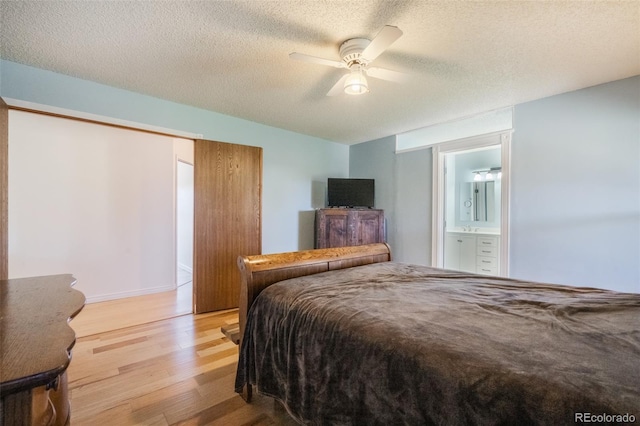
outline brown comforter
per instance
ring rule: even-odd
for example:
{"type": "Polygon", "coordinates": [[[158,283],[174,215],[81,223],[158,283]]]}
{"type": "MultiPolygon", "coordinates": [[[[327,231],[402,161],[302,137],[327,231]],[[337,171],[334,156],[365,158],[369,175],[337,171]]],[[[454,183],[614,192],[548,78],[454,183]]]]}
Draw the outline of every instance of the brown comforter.
{"type": "Polygon", "coordinates": [[[246,383],[257,385],[258,391],[282,401],[290,413],[302,423],[323,425],[528,424],[572,424],[578,415],[633,415],[640,422],[640,295],[527,282],[446,271],[432,268],[388,262],[291,279],[272,285],[260,294],[250,311],[240,356],[235,388],[239,392],[246,383]]]}

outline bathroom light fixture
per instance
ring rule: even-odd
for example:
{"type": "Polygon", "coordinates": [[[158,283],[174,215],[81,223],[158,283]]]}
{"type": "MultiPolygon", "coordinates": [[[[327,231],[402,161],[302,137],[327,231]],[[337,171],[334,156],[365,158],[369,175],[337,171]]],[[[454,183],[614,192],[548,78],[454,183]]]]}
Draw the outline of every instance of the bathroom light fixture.
{"type": "Polygon", "coordinates": [[[367,80],[362,71],[360,66],[354,66],[354,68],[345,81],[344,90],[346,94],[355,95],[359,95],[369,92],[367,80]]]}
{"type": "Polygon", "coordinates": [[[484,180],[489,181],[497,179],[501,179],[502,175],[501,171],[501,167],[493,167],[489,169],[485,169],[471,170],[474,175],[473,181],[482,181],[484,180]]]}

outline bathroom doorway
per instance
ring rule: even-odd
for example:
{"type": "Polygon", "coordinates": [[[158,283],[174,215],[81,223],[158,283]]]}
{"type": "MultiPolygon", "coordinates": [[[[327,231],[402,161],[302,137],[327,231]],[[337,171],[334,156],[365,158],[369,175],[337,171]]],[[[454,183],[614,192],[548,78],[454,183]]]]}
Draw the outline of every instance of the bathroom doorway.
{"type": "Polygon", "coordinates": [[[434,171],[434,207],[432,264],[437,267],[473,273],[508,276],[508,248],[509,242],[508,227],[510,132],[499,133],[449,142],[436,146],[433,151],[434,171]]]}

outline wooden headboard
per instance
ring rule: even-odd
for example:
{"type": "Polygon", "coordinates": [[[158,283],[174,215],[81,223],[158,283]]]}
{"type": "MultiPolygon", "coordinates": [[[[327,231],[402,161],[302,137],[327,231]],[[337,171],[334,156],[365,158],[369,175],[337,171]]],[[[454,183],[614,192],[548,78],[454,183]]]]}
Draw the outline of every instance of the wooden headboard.
{"type": "Polygon", "coordinates": [[[238,256],[238,266],[240,270],[241,282],[239,309],[239,329],[241,342],[245,329],[247,314],[253,302],[262,290],[272,284],[283,280],[334,270],[375,263],[390,261],[391,257],[390,247],[385,243],[303,251],[264,255],[238,256]]]}

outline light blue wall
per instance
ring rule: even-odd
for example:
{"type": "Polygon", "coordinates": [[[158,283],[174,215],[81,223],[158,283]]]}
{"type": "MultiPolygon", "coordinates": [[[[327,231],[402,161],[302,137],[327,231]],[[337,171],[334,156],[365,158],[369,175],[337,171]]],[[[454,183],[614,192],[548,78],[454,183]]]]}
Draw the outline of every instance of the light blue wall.
{"type": "Polygon", "coordinates": [[[393,199],[395,188],[394,173],[395,167],[393,155],[395,148],[395,136],[392,136],[365,143],[350,146],[350,152],[355,154],[352,158],[350,154],[349,169],[351,178],[375,178],[375,207],[377,208],[393,210],[393,199]],[[392,176],[391,180],[387,176],[392,176]]]}
{"type": "Polygon", "coordinates": [[[393,154],[395,150],[395,136],[391,136],[373,141],[350,146],[349,178],[370,178],[375,179],[375,208],[385,210],[385,217],[387,238],[387,242],[393,244],[394,230],[390,228],[395,222],[395,200],[394,202],[396,184],[395,179],[395,160],[393,154]]]}
{"type": "MultiPolygon", "coordinates": [[[[510,276],[523,279],[612,289],[620,291],[640,292],[640,76],[516,105],[512,148],[510,276]]],[[[380,206],[391,206],[389,237],[396,260],[420,263],[423,258],[431,259],[431,148],[397,155],[393,153],[392,137],[356,145],[351,147],[350,170],[352,176],[370,173],[386,190],[380,206]]]]}
{"type": "Polygon", "coordinates": [[[511,258],[511,276],[537,280],[615,289],[621,291],[640,292],[640,76],[622,80],[515,106],[512,155],[511,258]]]}
{"type": "Polygon", "coordinates": [[[429,265],[431,261],[431,178],[432,170],[431,149],[425,149],[395,155],[395,136],[350,146],[350,178],[376,178],[376,207],[384,209],[387,226],[387,241],[391,246],[394,260],[411,263],[429,265]]]}
{"type": "Polygon", "coordinates": [[[392,247],[395,259],[399,261],[424,265],[431,265],[432,213],[432,149],[422,149],[396,155],[397,188],[396,193],[396,219],[394,239],[397,245],[392,247]]]}
{"type": "Polygon", "coordinates": [[[313,248],[313,209],[324,207],[327,177],[348,177],[349,159],[349,147],[344,145],[173,102],[160,99],[64,75],[7,61],[0,60],[0,96],[125,120],[201,135],[206,139],[263,147],[264,151],[263,162],[263,253],[269,253],[313,248]]]}

